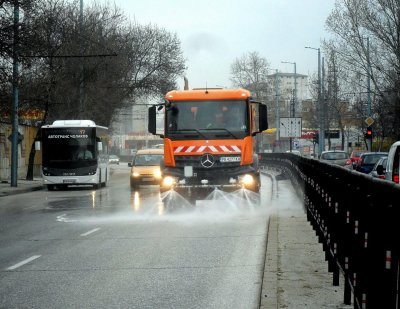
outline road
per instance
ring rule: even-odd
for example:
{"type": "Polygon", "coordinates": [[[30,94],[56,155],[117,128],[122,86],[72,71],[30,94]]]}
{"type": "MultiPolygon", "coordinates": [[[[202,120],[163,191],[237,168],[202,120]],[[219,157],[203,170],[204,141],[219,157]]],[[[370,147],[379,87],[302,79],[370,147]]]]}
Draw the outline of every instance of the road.
{"type": "Polygon", "coordinates": [[[157,187],[142,188],[139,192],[131,192],[129,185],[129,168],[122,164],[113,168],[113,174],[107,187],[96,190],[89,189],[74,189],[50,192],[45,190],[4,197],[0,201],[0,308],[259,308],[262,278],[265,258],[268,216],[271,207],[272,187],[269,177],[264,177],[260,205],[255,204],[244,197],[224,196],[205,202],[201,202],[195,207],[189,207],[175,195],[165,203],[161,202],[157,187]]]}

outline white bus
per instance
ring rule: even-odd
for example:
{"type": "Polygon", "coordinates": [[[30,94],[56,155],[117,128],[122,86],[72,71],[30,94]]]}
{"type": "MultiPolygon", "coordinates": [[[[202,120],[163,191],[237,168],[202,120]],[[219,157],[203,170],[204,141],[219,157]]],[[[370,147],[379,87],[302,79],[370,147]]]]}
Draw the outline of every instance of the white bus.
{"type": "Polygon", "coordinates": [[[102,186],[105,186],[109,178],[108,141],[109,139],[107,127],[99,126],[90,120],[56,120],[50,125],[45,125],[41,127],[41,143],[36,144],[36,150],[42,149],[42,173],[44,184],[47,186],[48,190],[52,190],[56,187],[60,189],[72,185],[91,185],[96,189],[102,186]]]}

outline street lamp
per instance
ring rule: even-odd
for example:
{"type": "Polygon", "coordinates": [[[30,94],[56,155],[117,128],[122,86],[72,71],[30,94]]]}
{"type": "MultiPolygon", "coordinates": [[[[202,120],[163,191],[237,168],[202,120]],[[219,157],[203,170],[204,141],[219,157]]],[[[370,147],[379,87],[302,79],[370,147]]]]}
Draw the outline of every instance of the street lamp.
{"type": "Polygon", "coordinates": [[[275,115],[276,129],[275,138],[276,144],[279,144],[279,134],[280,136],[279,129],[279,106],[279,88],[278,73],[278,69],[272,69],[270,70],[275,70],[274,86],[275,90],[275,115]]]}
{"type": "Polygon", "coordinates": [[[319,143],[319,156],[325,148],[325,140],[324,119],[324,110],[322,105],[323,103],[321,100],[321,88],[322,90],[321,83],[321,63],[320,48],[317,48],[309,47],[307,45],[306,49],[310,49],[317,50],[318,52],[318,93],[317,98],[319,109],[319,127],[320,131],[318,145],[319,143]]]}

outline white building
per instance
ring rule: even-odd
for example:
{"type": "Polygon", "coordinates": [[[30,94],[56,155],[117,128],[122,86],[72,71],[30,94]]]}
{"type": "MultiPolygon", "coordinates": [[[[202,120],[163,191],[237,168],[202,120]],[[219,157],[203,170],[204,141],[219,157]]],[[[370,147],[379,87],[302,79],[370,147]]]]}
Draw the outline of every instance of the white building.
{"type": "Polygon", "coordinates": [[[296,87],[296,102],[295,111],[297,116],[301,112],[302,108],[301,103],[302,101],[310,98],[308,83],[308,76],[303,74],[285,73],[279,72],[274,74],[268,75],[268,81],[270,93],[274,95],[276,94],[276,84],[278,88],[279,101],[282,102],[282,101],[286,102],[286,106],[281,106],[281,109],[289,110],[294,96],[294,92],[296,87]]]}

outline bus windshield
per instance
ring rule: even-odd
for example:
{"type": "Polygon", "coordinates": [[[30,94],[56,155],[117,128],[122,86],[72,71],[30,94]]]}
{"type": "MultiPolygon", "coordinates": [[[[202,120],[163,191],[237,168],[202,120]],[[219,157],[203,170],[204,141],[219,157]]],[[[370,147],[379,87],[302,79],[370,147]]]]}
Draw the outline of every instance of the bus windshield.
{"type": "Polygon", "coordinates": [[[96,141],[94,128],[52,128],[50,129],[45,129],[42,136],[43,148],[43,165],[50,167],[52,166],[57,167],[70,167],[77,164],[87,165],[91,165],[95,164],[97,158],[96,149],[96,141]]]}

